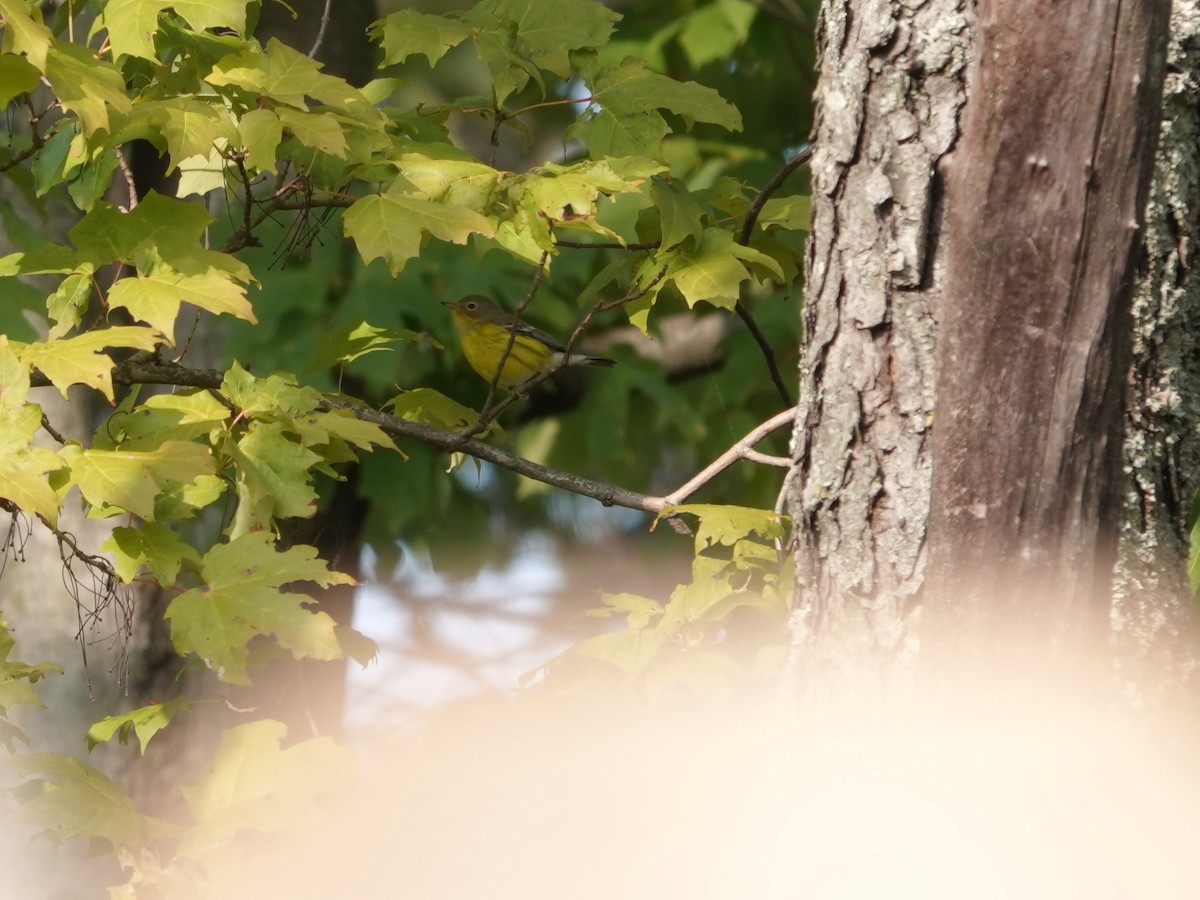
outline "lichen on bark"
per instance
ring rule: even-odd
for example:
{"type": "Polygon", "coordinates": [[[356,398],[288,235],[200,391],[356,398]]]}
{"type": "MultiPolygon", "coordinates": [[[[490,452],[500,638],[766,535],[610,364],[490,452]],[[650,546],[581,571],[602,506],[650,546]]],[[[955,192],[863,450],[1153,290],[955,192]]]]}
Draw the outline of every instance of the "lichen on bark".
{"type": "Polygon", "coordinates": [[[1143,229],[1144,256],[1133,304],[1133,340],[1123,457],[1126,476],[1123,525],[1114,580],[1111,622],[1119,663],[1125,671],[1137,669],[1138,678],[1124,681],[1139,699],[1152,699],[1153,693],[1179,688],[1198,677],[1198,665],[1192,606],[1184,566],[1187,553],[1187,520],[1193,497],[1200,484],[1200,446],[1194,438],[1200,422],[1200,280],[1194,276],[1200,195],[1200,110],[1195,99],[1200,93],[1200,5],[1194,0],[1175,0],[1172,9],[1161,126],[1153,181],[1143,229]]]}

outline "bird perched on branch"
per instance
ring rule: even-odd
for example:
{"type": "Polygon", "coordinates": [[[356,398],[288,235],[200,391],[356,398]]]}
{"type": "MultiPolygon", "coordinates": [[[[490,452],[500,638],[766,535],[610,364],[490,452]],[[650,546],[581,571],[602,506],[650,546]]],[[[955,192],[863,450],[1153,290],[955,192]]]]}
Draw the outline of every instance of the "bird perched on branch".
{"type": "Polygon", "coordinates": [[[573,352],[567,353],[566,346],[552,335],[519,321],[512,315],[502,310],[486,297],[473,294],[455,303],[442,302],[450,311],[468,363],[485,380],[491,383],[503,359],[503,366],[496,381],[497,386],[508,389],[521,384],[538,374],[561,365],[564,357],[568,366],[581,365],[608,367],[616,365],[615,360],[573,352]]]}

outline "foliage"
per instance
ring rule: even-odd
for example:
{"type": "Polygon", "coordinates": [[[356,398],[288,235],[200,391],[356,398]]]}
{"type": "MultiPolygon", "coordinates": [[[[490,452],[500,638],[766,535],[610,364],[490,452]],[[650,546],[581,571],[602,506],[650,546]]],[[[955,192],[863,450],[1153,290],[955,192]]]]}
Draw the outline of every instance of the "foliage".
{"type": "MultiPolygon", "coordinates": [[[[691,581],[676,588],[666,605],[652,598],[627,593],[602,595],[602,606],[585,614],[597,618],[625,617],[625,630],[609,632],[580,641],[550,666],[580,678],[595,679],[595,669],[580,666],[581,660],[597,661],[613,668],[623,679],[652,699],[683,690],[704,697],[729,693],[735,681],[770,677],[783,662],[783,626],[788,611],[791,576],[780,542],[785,532],[783,518],[769,511],[698,503],[668,508],[665,516],[694,515],[699,517],[691,581]]],[[[560,674],[553,684],[572,684],[560,674]]]]}
{"type": "MultiPolygon", "coordinates": [[[[413,300],[461,287],[516,296],[538,317],[568,329],[581,315],[561,298],[578,296],[584,323],[626,320],[644,335],[656,335],[663,309],[726,309],[790,285],[808,206],[800,195],[769,197],[728,173],[738,153],[710,137],[743,126],[740,111],[710,87],[663,74],[680,51],[697,68],[726,58],[750,37],[757,15],[750,2],[718,0],[655,27],[646,62],[627,57],[612,37],[620,16],[594,0],[486,0],[457,15],[395,11],[372,28],[385,72],[361,88],[329,74],[300,49],[252,37],[259,9],[243,0],[70,3],[48,22],[37,3],[1,0],[0,92],[18,126],[0,155],[0,170],[24,209],[47,222],[69,209],[70,224],[56,240],[6,217],[13,252],[0,259],[7,297],[0,343],[0,507],[55,532],[65,504],[81,504],[90,517],[114,521],[102,556],[77,552],[108,584],[167,591],[172,643],[227,685],[251,684],[268,647],[297,659],[370,658],[374,650],[294,588],[354,583],[288,529],[318,512],[321,484],[343,479],[348,466],[406,459],[412,473],[391,491],[412,500],[374,514],[429,529],[434,495],[453,482],[430,471],[441,462],[412,441],[479,455],[478,441],[508,441],[496,419],[527,390],[469,405],[444,375],[454,365],[437,305],[413,300]],[[409,102],[391,67],[470,53],[487,73],[487,90],[436,104],[409,102]],[[81,394],[102,397],[110,411],[88,442],[63,439],[28,392],[49,385],[76,404],[81,394]],[[544,111],[564,116],[561,158],[505,168],[496,163],[504,134],[531,135],[526,120],[544,111]],[[132,141],[153,145],[174,185],[120,200],[132,141]],[[363,260],[333,309],[314,286],[343,272],[338,243],[320,237],[337,223],[363,260]],[[187,366],[196,330],[222,331],[238,355],[213,370],[187,366]],[[303,274],[273,272],[263,244],[273,238],[310,264],[303,274]],[[456,138],[456,121],[478,115],[491,129],[481,147],[456,138]],[[16,315],[18,304],[40,324],[31,331],[16,315]],[[395,387],[397,359],[405,362],[404,388],[395,387]]],[[[61,838],[82,837],[106,843],[130,878],[113,896],[150,896],[220,870],[244,833],[282,827],[324,788],[344,752],[324,738],[282,746],[284,725],[263,719],[225,732],[206,780],[183,791],[191,819],[169,822],[145,816],[114,781],[77,760],[48,753],[12,758],[11,767],[37,789],[23,811],[61,838]]],[[[672,510],[701,517],[692,579],[665,604],[632,595],[607,596],[601,616],[625,615],[628,630],[584,640],[567,657],[602,662],[652,685],[724,678],[732,667],[764,674],[773,663],[770,648],[738,662],[725,654],[734,614],[752,609],[777,622],[787,606],[776,548],[783,527],[777,514],[707,505],[672,510]]],[[[706,419],[707,405],[629,350],[621,365],[537,452],[545,466],[567,459],[645,479],[659,462],[624,438],[647,423],[683,444],[708,448],[728,442],[706,419]]],[[[731,341],[718,393],[729,429],[752,427],[771,395],[758,346],[743,334],[731,341]]],[[[135,734],[141,751],[189,705],[180,698],[105,717],[87,731],[87,747],[135,734]]],[[[0,709],[38,702],[31,686],[56,666],[7,662],[13,640],[0,627],[0,709]]],[[[472,513],[448,518],[459,542],[472,513]]],[[[21,733],[0,717],[5,744],[21,733]]],[[[762,309],[783,323],[787,310],[762,309]]]]}

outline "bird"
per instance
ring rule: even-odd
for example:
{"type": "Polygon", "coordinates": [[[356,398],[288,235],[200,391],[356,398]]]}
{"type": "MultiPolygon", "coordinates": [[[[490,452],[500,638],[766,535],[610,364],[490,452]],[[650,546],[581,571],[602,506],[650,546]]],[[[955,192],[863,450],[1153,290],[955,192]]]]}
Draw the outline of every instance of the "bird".
{"type": "Polygon", "coordinates": [[[512,315],[502,310],[489,298],[479,295],[471,295],[453,303],[443,301],[442,305],[449,309],[466,358],[473,370],[489,383],[493,381],[501,388],[509,389],[522,384],[541,372],[558,367],[566,357],[566,365],[615,366],[616,360],[573,352],[567,353],[567,347],[552,335],[519,321],[512,315]],[[503,358],[503,364],[498,379],[496,373],[503,358]]]}

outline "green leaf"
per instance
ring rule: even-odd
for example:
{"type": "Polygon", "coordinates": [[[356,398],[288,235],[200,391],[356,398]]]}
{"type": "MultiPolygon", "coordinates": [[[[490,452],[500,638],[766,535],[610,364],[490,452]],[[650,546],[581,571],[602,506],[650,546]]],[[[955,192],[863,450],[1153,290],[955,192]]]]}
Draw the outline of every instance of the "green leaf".
{"type": "Polygon", "coordinates": [[[211,102],[186,98],[180,98],[162,103],[158,124],[167,145],[169,160],[167,174],[171,173],[182,161],[195,156],[207,157],[214,149],[223,147],[234,139],[235,131],[227,113],[215,107],[211,102]]]}
{"type": "Polygon", "coordinates": [[[419,388],[403,392],[384,404],[384,409],[388,409],[397,417],[410,421],[419,422],[447,430],[459,430],[478,420],[479,416],[478,412],[431,388],[419,388]]]}
{"type": "Polygon", "coordinates": [[[335,630],[336,636],[343,653],[358,662],[364,669],[378,658],[379,647],[376,642],[355,629],[345,625],[336,625],[335,630]]]}
{"type": "Polygon", "coordinates": [[[130,798],[106,776],[97,770],[69,756],[55,753],[40,753],[24,756],[11,756],[4,761],[6,765],[27,778],[34,778],[42,782],[42,791],[21,807],[22,816],[43,827],[61,841],[76,837],[104,839],[115,848],[141,844],[149,821],[140,814],[130,798]]]}
{"type": "Polygon", "coordinates": [[[244,0],[108,0],[97,26],[107,28],[114,60],[125,55],[156,61],[156,53],[152,38],[158,29],[158,17],[163,10],[171,8],[198,31],[214,28],[230,29],[243,34],[246,29],[246,5],[244,0]]]}
{"type": "Polygon", "coordinates": [[[345,233],[355,241],[365,263],[378,257],[385,260],[393,277],[399,274],[406,262],[420,253],[425,234],[457,244],[465,244],[471,233],[494,237],[494,225],[480,214],[468,209],[451,207],[406,194],[400,178],[386,194],[368,196],[354,203],[344,214],[345,233]]]}
{"type": "Polygon", "coordinates": [[[739,506],[708,504],[687,504],[665,509],[659,517],[681,513],[689,513],[700,517],[700,526],[696,536],[697,550],[716,544],[730,546],[752,535],[772,539],[784,536],[783,517],[773,511],[739,506]]]}
{"type": "Polygon", "coordinates": [[[753,246],[746,246],[733,242],[728,251],[733,255],[772,276],[781,282],[785,280],[784,272],[779,263],[771,256],[759,250],[753,246]]]}
{"type": "Polygon", "coordinates": [[[108,192],[113,176],[118,166],[117,154],[108,152],[85,162],[68,186],[68,192],[78,208],[85,211],[92,209],[97,201],[108,192]]]}
{"type": "Polygon", "coordinates": [[[467,17],[467,21],[486,29],[495,29],[512,38],[514,51],[565,80],[572,76],[569,51],[602,46],[608,40],[620,16],[594,0],[488,0],[477,5],[467,17]]]}
{"type": "Polygon", "coordinates": [[[274,111],[266,109],[254,109],[243,115],[238,122],[237,127],[241,142],[241,146],[246,152],[246,164],[249,170],[275,173],[278,156],[278,149],[283,137],[283,126],[278,115],[274,111]]]}
{"type": "Polygon", "coordinates": [[[30,445],[34,435],[41,426],[41,408],[33,404],[25,404],[15,407],[6,402],[0,409],[0,497],[14,504],[27,514],[39,516],[53,527],[57,525],[59,500],[47,477],[48,473],[61,469],[65,463],[53,450],[30,445]]]}
{"type": "Polygon", "coordinates": [[[274,518],[310,518],[316,511],[317,495],[311,483],[310,470],[321,461],[321,457],[288,437],[283,424],[278,422],[254,422],[243,437],[228,449],[238,468],[237,486],[239,505],[234,526],[234,534],[255,526],[269,526],[274,518]]]}
{"type": "Polygon", "coordinates": [[[785,278],[780,266],[772,257],[755,249],[737,244],[728,232],[717,228],[708,228],[703,232],[698,248],[678,254],[668,265],[667,276],[672,281],[691,307],[703,300],[721,308],[732,309],[740,297],[742,283],[750,279],[752,275],[741,260],[746,260],[776,276],[781,282],[785,278]]]}
{"type": "Polygon", "coordinates": [[[189,711],[187,699],[181,696],[164,703],[153,703],[132,711],[103,719],[93,724],[87,733],[86,739],[89,752],[98,744],[106,742],[116,734],[122,744],[126,744],[131,731],[135,733],[139,741],[140,753],[144,755],[148,743],[155,735],[169,724],[176,713],[189,711]]]}
{"type": "Polygon", "coordinates": [[[723,603],[734,591],[728,581],[719,576],[723,561],[698,557],[693,563],[693,579],[690,583],[676,586],[656,628],[667,636],[681,633],[689,624],[712,618],[711,611],[723,603]]]}
{"type": "Polygon", "coordinates": [[[806,194],[772,198],[764,204],[757,220],[758,226],[765,230],[777,228],[807,232],[810,226],[811,214],[811,196],[806,194]]]}
{"type": "Polygon", "coordinates": [[[138,528],[117,526],[102,544],[101,549],[112,554],[115,570],[125,583],[131,583],[143,565],[148,567],[159,584],[165,587],[173,586],[185,561],[198,568],[201,562],[200,554],[173,530],[157,523],[149,522],[138,528]]]}
{"type": "Polygon", "coordinates": [[[109,307],[128,309],[133,317],[147,323],[160,332],[173,344],[174,326],[181,302],[188,302],[215,315],[226,313],[253,323],[257,321],[244,287],[223,274],[213,270],[197,275],[184,275],[163,265],[156,266],[148,273],[118,280],[109,291],[109,307]]]}
{"type": "Polygon", "coordinates": [[[618,614],[626,614],[628,627],[632,630],[640,630],[646,628],[663,613],[663,605],[652,599],[629,593],[612,594],[602,591],[601,598],[604,608],[587,610],[584,614],[590,617],[605,618],[618,614]]]}
{"type": "Polygon", "coordinates": [[[199,860],[212,850],[222,848],[243,829],[270,830],[293,827],[317,810],[313,801],[339,784],[352,770],[353,755],[329,737],[321,737],[282,747],[287,727],[275,720],[260,720],[235,727],[223,732],[214,756],[211,774],[197,785],[181,788],[197,825],[185,837],[178,851],[183,858],[199,860]]]}
{"type": "MultiPolygon", "coordinates": [[[[110,204],[101,202],[68,232],[84,260],[99,265],[120,261],[148,271],[161,264],[188,275],[202,275],[214,269],[244,283],[254,281],[245,263],[229,255],[205,249],[205,233],[213,219],[201,204],[178,200],[150,191],[132,211],[124,212],[110,204]]],[[[67,266],[68,270],[75,268],[77,261],[67,266]]]]}
{"type": "Polygon", "coordinates": [[[589,109],[580,120],[567,129],[567,136],[582,141],[588,148],[592,157],[625,156],[640,154],[661,155],[661,144],[664,137],[670,133],[670,129],[662,115],[655,111],[627,114],[619,114],[607,107],[589,109]]]}
{"type": "Polygon", "coordinates": [[[204,476],[215,476],[216,468],[210,448],[189,441],[166,441],[156,448],[146,451],[83,448],[70,443],[59,452],[70,469],[70,483],[76,485],[98,515],[109,515],[126,510],[150,522],[156,517],[155,504],[160,494],[174,486],[189,484],[204,476]]]}
{"type": "Polygon", "coordinates": [[[172,623],[172,641],[180,654],[195,652],[224,682],[249,684],[246,668],[249,641],[260,635],[274,635],[278,643],[296,658],[335,659],[341,655],[333,621],[326,613],[309,611],[304,605],[315,601],[309,596],[279,590],[282,584],[309,580],[325,588],[332,584],[354,584],[352,577],[328,570],[313,546],[295,545],[282,552],[277,549],[269,532],[260,531],[248,533],[213,548],[204,557],[200,572],[207,587],[188,591],[173,600],[165,615],[172,623]]]}
{"type": "Polygon", "coordinates": [[[12,738],[25,738],[23,734],[3,718],[10,707],[20,705],[44,706],[33,685],[50,673],[62,674],[62,668],[52,663],[29,664],[8,658],[15,645],[7,624],[4,620],[0,619],[0,725],[8,728],[0,727],[0,740],[11,752],[13,748],[12,738]]]}
{"type": "Polygon", "coordinates": [[[16,96],[33,90],[39,83],[41,74],[37,68],[21,56],[6,54],[0,57],[0,107],[7,106],[16,96]]]}
{"type": "Polygon", "coordinates": [[[711,62],[729,60],[736,49],[746,41],[757,12],[757,6],[747,0],[716,0],[686,15],[677,39],[688,58],[692,69],[697,70],[711,62]]]}
{"type": "Polygon", "coordinates": [[[402,62],[412,55],[424,55],[431,67],[451,48],[457,45],[470,36],[471,30],[467,25],[438,15],[432,15],[406,9],[391,14],[371,26],[368,32],[373,40],[379,41],[385,53],[381,66],[391,65],[402,62]]]}
{"type": "Polygon", "coordinates": [[[73,143],[78,132],[71,122],[63,127],[57,128],[50,136],[32,162],[32,169],[37,196],[42,196],[60,185],[66,176],[69,168],[74,168],[75,162],[68,166],[68,158],[71,154],[73,143]]]}
{"type": "Polygon", "coordinates": [[[310,425],[322,437],[310,443],[308,433],[302,434],[307,446],[319,446],[338,441],[369,451],[377,445],[393,450],[397,449],[393,441],[377,424],[359,419],[351,411],[343,409],[334,409],[328,411],[311,414],[309,418],[310,425]]]}
{"type": "Polygon", "coordinates": [[[0,13],[4,20],[4,50],[26,55],[31,63],[42,72],[46,71],[48,53],[53,42],[53,34],[40,20],[40,15],[34,20],[28,4],[19,0],[0,0],[0,13]]]}
{"type": "Polygon", "coordinates": [[[651,196],[660,216],[661,238],[661,248],[665,250],[689,242],[694,246],[698,245],[704,230],[703,221],[707,213],[705,208],[683,185],[674,180],[668,181],[655,177],[651,187],[651,196]]]}
{"type": "Polygon", "coordinates": [[[63,338],[47,342],[22,345],[17,348],[17,355],[23,362],[40,370],[66,399],[66,389],[75,384],[85,384],[101,392],[111,402],[114,396],[111,379],[112,359],[102,351],[107,348],[153,349],[162,337],[152,329],[134,326],[123,326],[92,331],[69,338],[63,338]]]}
{"type": "Polygon", "coordinates": [[[464,207],[484,214],[491,205],[501,173],[492,167],[472,159],[452,146],[423,147],[422,152],[406,152],[395,162],[399,173],[427,199],[457,207],[464,207]]]}
{"type": "Polygon", "coordinates": [[[640,675],[666,644],[667,636],[656,631],[642,630],[638,631],[626,631],[599,635],[581,641],[571,649],[571,653],[611,664],[627,675],[640,675]]]}
{"type": "Polygon", "coordinates": [[[263,96],[305,112],[309,111],[309,98],[332,106],[346,109],[373,121],[382,122],[382,117],[362,95],[342,79],[322,73],[320,64],[272,37],[262,51],[250,47],[222,59],[205,79],[208,84],[219,87],[226,86],[241,89],[256,98],[263,96]]]}
{"type": "Polygon", "coordinates": [[[11,412],[18,412],[26,405],[26,401],[31,385],[28,366],[22,363],[13,349],[6,335],[0,333],[0,410],[11,412]]]}
{"type": "Polygon", "coordinates": [[[327,112],[311,113],[280,107],[276,112],[282,127],[286,129],[303,145],[339,158],[344,158],[346,154],[346,136],[337,119],[327,112]]]}
{"type": "Polygon", "coordinates": [[[639,165],[628,165],[617,168],[623,160],[587,160],[568,166],[549,163],[515,180],[509,188],[510,196],[526,201],[537,217],[546,219],[556,224],[585,221],[593,225],[597,212],[597,198],[639,191],[647,178],[665,168],[649,160],[638,160],[639,165]]]}
{"type": "Polygon", "coordinates": [[[256,417],[275,415],[291,416],[315,410],[321,402],[321,394],[313,388],[297,386],[295,376],[275,374],[262,378],[256,378],[250,374],[235,361],[223,379],[220,393],[246,415],[256,417]]]}
{"type": "Polygon", "coordinates": [[[132,103],[126,93],[124,80],[116,68],[103,60],[96,59],[88,48],[75,44],[56,42],[48,52],[46,66],[46,76],[63,108],[77,116],[84,135],[89,137],[97,132],[110,130],[110,111],[123,115],[131,111],[132,103]]]}
{"type": "Polygon", "coordinates": [[[693,82],[680,82],[649,70],[641,61],[628,59],[615,69],[593,70],[589,83],[594,103],[618,116],[644,113],[654,110],[666,110],[682,117],[689,122],[704,122],[714,124],[732,131],[740,131],[742,124],[741,115],[734,106],[712,89],[693,82]]]}
{"type": "Polygon", "coordinates": [[[207,391],[195,391],[190,393],[158,394],[149,397],[134,409],[131,399],[128,405],[123,405],[97,432],[94,446],[107,449],[123,448],[133,450],[147,450],[159,447],[167,440],[189,440],[208,435],[215,429],[223,426],[232,414],[228,408],[207,391]]]}
{"type": "Polygon", "coordinates": [[[316,370],[329,369],[375,352],[386,350],[396,343],[412,343],[421,339],[421,335],[409,329],[390,329],[380,328],[363,321],[341,326],[319,338],[309,366],[316,370]]]}

